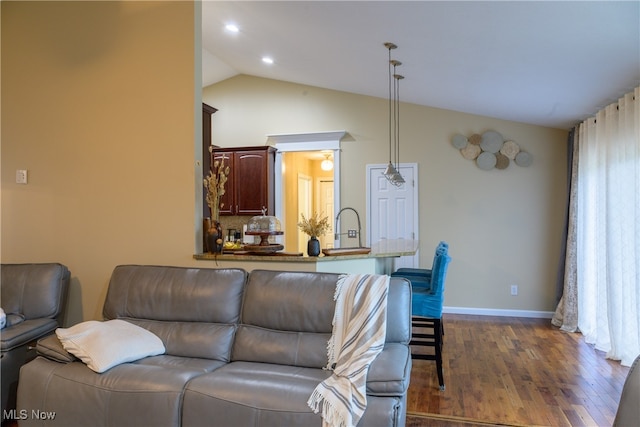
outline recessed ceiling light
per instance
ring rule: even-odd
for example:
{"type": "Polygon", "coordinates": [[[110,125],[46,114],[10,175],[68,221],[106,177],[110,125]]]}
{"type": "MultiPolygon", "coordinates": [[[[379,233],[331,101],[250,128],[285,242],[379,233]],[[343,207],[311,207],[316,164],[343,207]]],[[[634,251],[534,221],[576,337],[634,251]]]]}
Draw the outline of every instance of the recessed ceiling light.
{"type": "Polygon", "coordinates": [[[225,27],[226,30],[230,32],[235,33],[239,32],[239,28],[234,24],[227,24],[225,27]]]}
{"type": "Polygon", "coordinates": [[[274,61],[271,57],[265,56],[263,58],[262,56],[262,61],[267,64],[273,64],[274,62],[274,61]]]}

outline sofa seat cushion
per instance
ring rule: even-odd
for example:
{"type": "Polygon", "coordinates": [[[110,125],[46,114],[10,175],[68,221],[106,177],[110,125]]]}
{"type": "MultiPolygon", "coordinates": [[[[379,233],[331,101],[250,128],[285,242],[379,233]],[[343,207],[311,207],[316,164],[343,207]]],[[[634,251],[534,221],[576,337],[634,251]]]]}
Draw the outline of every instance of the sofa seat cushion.
{"type": "Polygon", "coordinates": [[[316,386],[330,375],[329,371],[320,369],[250,362],[233,362],[213,372],[194,379],[187,385],[184,398],[183,419],[183,426],[200,426],[209,425],[211,419],[215,419],[217,425],[287,426],[304,425],[321,425],[321,416],[313,413],[307,404],[308,400],[316,386]]]}
{"type": "Polygon", "coordinates": [[[26,320],[13,326],[7,327],[2,330],[1,339],[1,351],[5,352],[21,346],[46,335],[52,333],[58,326],[56,319],[42,318],[26,320]]]}
{"type": "MultiPolygon", "coordinates": [[[[32,409],[56,413],[55,419],[46,425],[71,427],[78,426],[109,427],[130,425],[135,426],[179,426],[184,386],[192,379],[203,373],[201,367],[180,368],[176,366],[169,370],[165,366],[140,363],[123,363],[101,374],[95,373],[80,361],[63,364],[39,357],[22,367],[18,395],[18,409],[27,410],[30,414],[32,409]],[[25,407],[23,402],[28,402],[29,407],[25,407]]],[[[27,419],[20,422],[20,426],[40,425],[36,420],[27,419]]]]}

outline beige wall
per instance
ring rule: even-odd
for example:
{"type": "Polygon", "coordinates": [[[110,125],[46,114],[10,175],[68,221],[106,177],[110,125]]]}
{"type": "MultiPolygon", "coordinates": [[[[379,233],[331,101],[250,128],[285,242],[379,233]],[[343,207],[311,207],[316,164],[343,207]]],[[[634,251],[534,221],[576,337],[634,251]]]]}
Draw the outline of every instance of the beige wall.
{"type": "Polygon", "coordinates": [[[195,184],[201,183],[194,160],[201,122],[199,67],[194,52],[199,51],[199,13],[190,2],[2,2],[2,35],[1,258],[2,262],[62,262],[72,271],[72,286],[67,325],[83,319],[99,318],[110,275],[115,265],[123,263],[190,264],[194,250],[195,184]],[[29,184],[15,185],[16,169],[28,169],[29,184]]]}
{"type": "MultiPolygon", "coordinates": [[[[486,309],[552,311],[555,307],[555,287],[564,211],[566,171],[566,131],[541,127],[414,105],[402,105],[401,162],[416,162],[419,167],[420,262],[425,268],[431,265],[433,250],[441,239],[449,242],[452,257],[445,296],[445,306],[486,309]],[[468,135],[494,129],[533,154],[533,165],[527,168],[512,165],[506,170],[481,171],[470,161],[464,159],[450,143],[451,137],[457,133],[468,135]],[[519,296],[510,296],[511,284],[519,285],[519,296]]],[[[213,143],[222,146],[260,145],[266,143],[266,135],[345,130],[350,134],[342,141],[341,168],[341,206],[352,206],[364,213],[366,209],[365,180],[366,164],[379,164],[388,162],[387,100],[246,76],[238,76],[203,89],[203,100],[219,110],[213,117],[213,143]]],[[[408,79],[404,91],[411,90],[408,79]]]]}

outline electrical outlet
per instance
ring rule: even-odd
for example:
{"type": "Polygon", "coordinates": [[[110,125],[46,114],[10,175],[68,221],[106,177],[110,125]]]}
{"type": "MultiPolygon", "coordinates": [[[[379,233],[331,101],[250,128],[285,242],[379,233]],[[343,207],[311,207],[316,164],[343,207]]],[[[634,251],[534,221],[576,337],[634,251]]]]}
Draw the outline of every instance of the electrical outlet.
{"type": "Polygon", "coordinates": [[[27,184],[28,180],[27,175],[27,170],[17,170],[16,173],[16,183],[19,184],[27,184]]]}
{"type": "Polygon", "coordinates": [[[518,285],[511,285],[511,295],[513,296],[517,296],[518,294],[518,285]]]}
{"type": "Polygon", "coordinates": [[[357,236],[357,231],[355,230],[348,230],[348,238],[356,238],[357,236]]]}

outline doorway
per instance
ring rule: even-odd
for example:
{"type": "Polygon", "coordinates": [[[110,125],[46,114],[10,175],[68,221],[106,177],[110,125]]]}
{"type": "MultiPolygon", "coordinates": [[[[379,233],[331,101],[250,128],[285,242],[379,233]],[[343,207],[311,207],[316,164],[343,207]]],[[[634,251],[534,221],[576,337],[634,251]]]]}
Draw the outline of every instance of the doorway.
{"type": "MultiPolygon", "coordinates": [[[[314,133],[268,135],[268,143],[276,147],[275,174],[275,216],[281,220],[284,237],[285,250],[293,250],[298,248],[298,227],[299,215],[297,211],[297,173],[304,173],[312,177],[316,183],[318,179],[326,181],[325,186],[333,184],[333,203],[322,202],[322,205],[332,210],[326,213],[318,203],[320,189],[318,185],[313,185],[312,207],[332,222],[340,207],[340,143],[347,131],[331,131],[314,133]],[[328,154],[334,166],[329,170],[323,170],[321,166],[323,160],[327,159],[328,154]],[[300,159],[310,156],[314,157],[312,161],[300,159]],[[304,167],[309,168],[305,170],[298,169],[304,167]]],[[[325,240],[322,247],[330,247],[337,244],[330,231],[327,235],[323,236],[325,240]]]]}
{"type": "MultiPolygon", "coordinates": [[[[330,219],[335,215],[333,211],[335,203],[333,188],[333,171],[322,170],[321,165],[327,157],[326,152],[316,151],[304,151],[302,152],[286,152],[281,154],[282,172],[281,190],[283,195],[282,212],[275,215],[281,220],[285,251],[299,252],[306,253],[307,244],[309,237],[301,231],[297,225],[303,213],[306,218],[310,218],[315,212],[330,219]]],[[[325,236],[319,236],[321,248],[332,247],[326,245],[333,245],[333,232],[331,228],[325,236]]]]}

